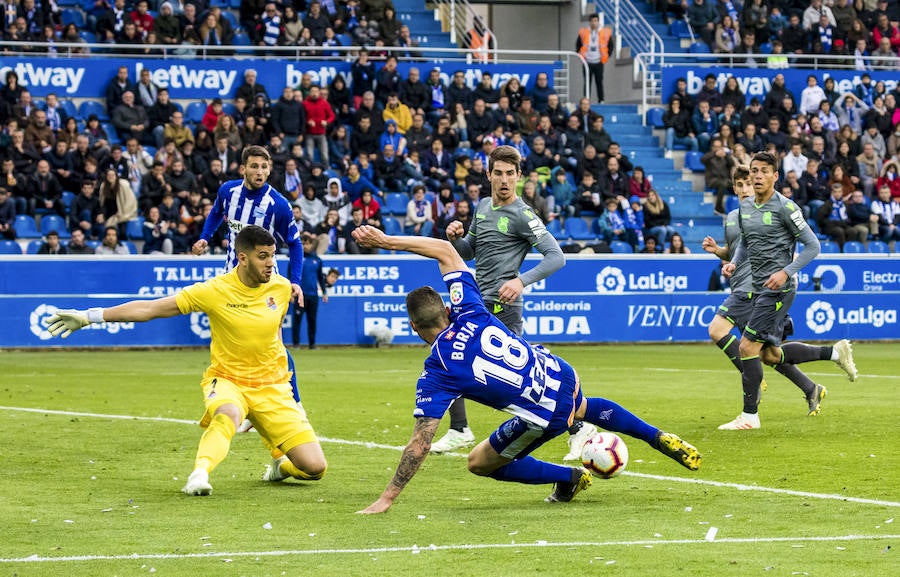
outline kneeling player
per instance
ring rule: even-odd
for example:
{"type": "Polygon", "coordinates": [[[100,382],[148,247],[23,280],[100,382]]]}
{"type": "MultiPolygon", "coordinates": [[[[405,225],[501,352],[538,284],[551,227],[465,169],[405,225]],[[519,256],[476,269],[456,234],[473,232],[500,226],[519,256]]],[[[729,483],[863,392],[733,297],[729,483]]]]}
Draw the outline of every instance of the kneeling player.
{"type": "Polygon", "coordinates": [[[274,460],[263,480],[278,481],[289,476],[305,480],[318,480],[324,475],[327,465],[322,449],[302,407],[293,400],[285,350],[281,338],[281,324],[291,299],[291,285],[287,279],[273,273],[276,245],[274,237],[260,226],[248,225],[234,238],[238,264],[231,272],[186,288],[176,295],[149,301],[132,301],[107,309],[95,308],[84,311],[59,311],[49,321],[50,334],[64,337],[93,322],[139,322],[202,311],[209,316],[211,333],[210,364],[201,383],[206,409],[201,425],[206,429],[200,441],[193,470],[182,491],[190,495],[209,495],[212,491],[208,475],[227,455],[237,427],[246,416],[254,424],[274,460]]]}
{"type": "Polygon", "coordinates": [[[386,512],[425,459],[441,418],[455,398],[463,397],[515,415],[469,453],[468,468],[472,473],[504,481],[531,484],[557,484],[548,501],[569,501],[579,492],[591,484],[591,475],[585,468],[563,466],[537,460],[529,455],[536,448],[564,432],[576,421],[584,421],[641,439],[690,470],[699,469],[701,457],[697,449],[673,434],[660,431],[617,404],[604,398],[584,398],[578,376],[568,363],[539,346],[533,347],[513,333],[486,309],[474,278],[450,242],[430,238],[388,236],[373,227],[363,226],[352,233],[361,246],[408,251],[437,259],[449,292],[451,307],[448,312],[440,295],[430,287],[421,287],[408,294],[406,300],[411,326],[432,348],[417,384],[414,433],[404,451],[394,477],[379,499],[360,513],[386,512]]]}

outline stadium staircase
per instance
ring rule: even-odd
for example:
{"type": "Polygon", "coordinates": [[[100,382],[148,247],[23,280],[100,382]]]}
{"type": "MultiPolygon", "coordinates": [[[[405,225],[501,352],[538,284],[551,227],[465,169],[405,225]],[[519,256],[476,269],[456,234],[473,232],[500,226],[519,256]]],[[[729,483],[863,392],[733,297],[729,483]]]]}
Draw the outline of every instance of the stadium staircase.
{"type": "Polygon", "coordinates": [[[644,126],[637,105],[621,104],[592,105],[592,110],[604,116],[606,126],[613,140],[619,143],[624,154],[628,156],[633,165],[643,167],[646,175],[651,176],[653,186],[670,206],[672,224],[685,240],[685,244],[695,253],[701,250],[700,244],[705,235],[721,236],[722,219],[714,213],[711,199],[701,191],[696,191],[692,180],[686,180],[684,171],[675,167],[674,160],[664,158],[664,149],[660,136],[654,135],[654,128],[649,124],[644,126]]]}

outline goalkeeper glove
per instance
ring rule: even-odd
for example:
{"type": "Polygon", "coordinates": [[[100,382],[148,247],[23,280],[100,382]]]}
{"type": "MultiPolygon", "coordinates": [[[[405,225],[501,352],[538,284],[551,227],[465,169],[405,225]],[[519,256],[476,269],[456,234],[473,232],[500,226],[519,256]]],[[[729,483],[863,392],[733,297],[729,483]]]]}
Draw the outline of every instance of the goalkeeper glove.
{"type": "Polygon", "coordinates": [[[92,323],[98,323],[103,322],[103,308],[92,308],[85,311],[75,310],[58,310],[48,321],[48,330],[51,335],[66,338],[75,331],[80,329],[92,323]]]}

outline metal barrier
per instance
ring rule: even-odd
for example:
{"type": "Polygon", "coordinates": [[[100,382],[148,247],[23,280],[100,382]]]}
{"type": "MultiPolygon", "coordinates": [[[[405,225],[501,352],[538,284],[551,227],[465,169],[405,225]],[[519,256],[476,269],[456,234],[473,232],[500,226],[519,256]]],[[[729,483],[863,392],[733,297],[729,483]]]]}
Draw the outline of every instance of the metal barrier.
{"type": "MultiPolygon", "coordinates": [[[[52,44],[56,61],[63,63],[70,58],[127,58],[154,61],[164,60],[176,62],[188,60],[228,61],[249,59],[268,61],[295,61],[299,62],[311,60],[352,61],[360,46],[310,47],[274,47],[232,46],[209,49],[201,46],[141,45],[140,50],[148,49],[150,53],[135,53],[135,48],[103,43],[60,43],[52,44]]],[[[587,87],[579,93],[569,80],[575,68],[587,76],[588,71],[587,64],[579,54],[573,51],[490,49],[488,53],[490,62],[506,64],[545,64],[561,72],[554,74],[554,79],[559,79],[566,92],[560,92],[560,97],[569,102],[576,102],[582,97],[588,96],[587,87]]],[[[388,54],[396,54],[402,62],[425,61],[439,63],[478,63],[478,56],[483,52],[464,48],[392,47],[379,48],[388,54]]],[[[26,62],[28,57],[41,56],[49,58],[51,45],[37,42],[0,42],[0,47],[7,51],[0,58],[14,58],[26,62]]]]}
{"type": "Polygon", "coordinates": [[[646,20],[643,15],[630,0],[595,0],[598,11],[602,12],[606,17],[612,20],[614,36],[616,45],[616,56],[618,57],[623,43],[630,47],[633,53],[647,53],[654,54],[662,51],[664,45],[661,37],[646,20]]]}

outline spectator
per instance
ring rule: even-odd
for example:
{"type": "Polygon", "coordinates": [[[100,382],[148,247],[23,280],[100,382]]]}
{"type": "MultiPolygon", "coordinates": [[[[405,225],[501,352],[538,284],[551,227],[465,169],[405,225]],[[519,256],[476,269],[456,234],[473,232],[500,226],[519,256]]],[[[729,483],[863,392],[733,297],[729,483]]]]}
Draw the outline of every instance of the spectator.
{"type": "Polygon", "coordinates": [[[190,191],[195,189],[197,185],[195,175],[185,169],[183,159],[177,157],[166,172],[165,178],[166,184],[166,190],[172,193],[183,202],[187,202],[189,197],[190,191]]]}
{"type": "Polygon", "coordinates": [[[351,202],[346,192],[342,190],[342,181],[334,177],[327,180],[327,191],[325,195],[322,199],[328,210],[334,210],[338,211],[339,220],[342,225],[348,221],[350,216],[351,202]]]}
{"type": "Polygon", "coordinates": [[[877,23],[873,30],[873,34],[872,39],[874,44],[880,46],[885,38],[888,39],[892,52],[896,55],[900,49],[900,29],[891,23],[888,14],[884,13],[879,13],[877,17],[877,23]]]}
{"type": "MultiPolygon", "coordinates": [[[[167,88],[160,88],[156,93],[155,101],[146,109],[149,126],[154,138],[154,145],[158,148],[162,147],[166,125],[172,121],[173,115],[181,113],[177,106],[170,100],[167,88]]],[[[188,136],[181,133],[177,139],[179,148],[188,136]]],[[[188,130],[190,139],[193,140],[193,134],[188,130]]]]}
{"type": "Polygon", "coordinates": [[[382,108],[376,101],[374,92],[368,91],[363,94],[362,99],[356,108],[356,112],[354,116],[355,123],[358,125],[360,120],[364,117],[368,117],[370,121],[370,125],[372,129],[377,135],[384,131],[384,124],[382,108]]]}
{"type": "Polygon", "coordinates": [[[880,175],[883,164],[882,158],[878,156],[872,142],[866,142],[863,146],[863,152],[857,156],[857,161],[859,165],[859,172],[861,181],[866,195],[871,197],[875,188],[875,184],[880,175]]]}
{"type": "Polygon", "coordinates": [[[328,209],[324,203],[317,197],[316,190],[313,185],[308,185],[304,188],[303,197],[296,200],[295,205],[300,207],[305,218],[309,223],[313,227],[317,226],[324,218],[328,209]]]}
{"type": "Polygon", "coordinates": [[[129,250],[119,242],[119,236],[117,228],[113,226],[106,227],[102,242],[95,250],[95,254],[100,255],[129,255],[129,250]]]}
{"type": "Polygon", "coordinates": [[[609,242],[616,240],[627,242],[631,244],[630,240],[635,240],[629,238],[629,232],[626,228],[624,219],[619,210],[619,201],[614,198],[607,198],[605,202],[606,209],[599,218],[597,225],[603,238],[609,242]]]}
{"type": "Polygon", "coordinates": [[[55,145],[56,138],[54,132],[47,123],[46,116],[46,112],[35,107],[31,113],[28,124],[25,130],[25,142],[35,149],[39,153],[44,154],[49,153],[55,145]]]}
{"type": "Polygon", "coordinates": [[[534,181],[528,180],[523,185],[521,197],[525,204],[529,206],[541,221],[545,224],[557,216],[548,208],[547,200],[538,192],[537,187],[534,181]]]}
{"type": "Polygon", "coordinates": [[[738,139],[738,142],[744,146],[748,153],[752,155],[756,153],[765,150],[766,144],[757,132],[757,128],[755,124],[749,123],[744,127],[744,135],[738,139]]]}
{"type": "Polygon", "coordinates": [[[59,234],[56,230],[52,230],[47,233],[45,242],[39,247],[37,254],[42,255],[64,255],[68,254],[66,247],[60,243],[59,234]]]}
{"type": "Polygon", "coordinates": [[[109,227],[117,226],[124,235],[126,224],[137,216],[137,200],[129,185],[127,180],[120,179],[115,170],[109,169],[104,174],[104,179],[100,186],[99,200],[103,218],[102,223],[109,227]]]}
{"type": "Polygon", "coordinates": [[[16,214],[15,201],[11,199],[9,191],[5,187],[0,187],[0,238],[7,240],[16,240],[16,231],[14,226],[16,214]]]}
{"type": "Polygon", "coordinates": [[[846,197],[848,196],[857,189],[849,176],[845,171],[842,165],[837,164],[832,167],[828,182],[828,186],[833,186],[833,184],[838,183],[842,185],[842,189],[846,197]]]}
{"type": "Polygon", "coordinates": [[[170,45],[176,45],[181,43],[181,27],[178,19],[174,14],[173,8],[171,2],[161,2],[159,10],[159,14],[153,22],[153,29],[156,33],[158,39],[161,44],[170,45]]]}
{"type": "Polygon", "coordinates": [[[643,206],[644,220],[644,238],[649,241],[652,238],[657,241],[657,246],[662,247],[666,245],[675,233],[675,228],[671,226],[671,214],[668,204],[662,200],[656,190],[652,189],[648,192],[646,200],[643,206]]]}
{"type": "Polygon", "coordinates": [[[378,228],[383,230],[382,221],[381,205],[374,197],[372,189],[367,188],[363,189],[358,199],[352,203],[351,215],[353,210],[360,209],[364,224],[378,228]]]}
{"type": "Polygon", "coordinates": [[[445,151],[442,140],[436,138],[432,143],[431,150],[426,153],[423,162],[423,170],[426,177],[426,182],[431,189],[435,190],[439,189],[442,183],[449,182],[451,176],[453,172],[451,154],[445,151]]]}
{"type": "Polygon", "coordinates": [[[226,177],[231,178],[237,178],[240,161],[240,154],[235,150],[228,146],[226,139],[222,138],[215,141],[215,145],[208,155],[208,162],[212,162],[215,158],[221,161],[226,177]]]}
{"type": "Polygon", "coordinates": [[[690,249],[685,246],[683,238],[679,233],[674,233],[671,237],[669,245],[665,250],[665,254],[691,254],[690,249]]]}
{"type": "Polygon", "coordinates": [[[826,99],[825,93],[817,83],[816,75],[809,75],[807,79],[807,87],[802,91],[799,112],[808,115],[813,115],[818,114],[821,102],[826,99]]]}
{"type": "Polygon", "coordinates": [[[432,216],[428,201],[425,198],[425,186],[420,184],[414,186],[412,199],[408,202],[406,215],[404,225],[404,230],[405,234],[429,237],[432,233],[433,225],[432,216]]]}
{"type": "MultiPolygon", "coordinates": [[[[119,66],[116,77],[111,81],[106,90],[106,111],[111,114],[122,102],[122,97],[125,92],[130,92],[134,95],[135,87],[129,79],[127,66],[119,66]]],[[[124,0],[116,0],[116,6],[120,3],[124,6],[124,0]]]]}
{"type": "Polygon", "coordinates": [[[51,171],[63,187],[64,190],[77,190],[79,182],[73,173],[74,167],[72,156],[68,151],[67,144],[63,141],[57,141],[53,151],[45,155],[45,159],[48,161],[51,171]]]}
{"type": "Polygon", "coordinates": [[[395,91],[388,95],[385,108],[382,117],[386,124],[388,121],[393,120],[398,133],[402,135],[406,133],[413,124],[413,120],[410,109],[407,105],[403,104],[399,96],[395,91]]]}
{"type": "Polygon", "coordinates": [[[57,94],[51,93],[47,95],[45,104],[46,122],[50,129],[55,133],[63,128],[66,123],[68,116],[64,109],[59,104],[57,94]]]}
{"type": "Polygon", "coordinates": [[[69,255],[92,255],[96,252],[93,248],[85,244],[85,236],[81,229],[76,229],[71,232],[71,237],[67,247],[69,255]]]}
{"type": "Polygon", "coordinates": [[[786,134],[781,131],[780,121],[777,117],[769,118],[768,129],[763,135],[762,138],[765,145],[767,146],[771,144],[774,145],[778,153],[779,157],[783,157],[787,151],[788,147],[788,140],[786,134]]]}
{"type": "Polygon", "coordinates": [[[826,17],[829,24],[833,27],[837,25],[834,15],[829,7],[822,4],[822,0],[811,0],[810,5],[804,10],[802,23],[803,29],[809,31],[820,22],[821,17],[826,17]]]}
{"type": "Polygon", "coordinates": [[[802,154],[802,143],[795,139],[791,144],[789,154],[785,155],[782,161],[782,173],[786,174],[792,171],[796,174],[802,174],[806,169],[808,158],[802,154]]]}
{"type": "Polygon", "coordinates": [[[36,172],[29,178],[28,186],[28,214],[34,216],[36,212],[45,213],[54,212],[60,216],[65,217],[65,208],[62,202],[62,186],[50,170],[50,166],[47,160],[42,159],[37,162],[36,172]]]}
{"type": "Polygon", "coordinates": [[[402,174],[403,163],[402,158],[396,155],[394,146],[389,143],[385,143],[380,154],[373,164],[376,182],[379,188],[391,191],[397,191],[403,189],[402,174]]]}
{"type": "Polygon", "coordinates": [[[5,73],[5,84],[0,87],[0,99],[10,107],[15,106],[19,102],[22,92],[26,90],[20,85],[18,75],[14,70],[10,69],[5,73]]]}
{"type": "Polygon", "coordinates": [[[831,194],[817,211],[816,220],[820,230],[834,239],[842,249],[847,240],[857,240],[861,242],[866,242],[868,231],[863,232],[855,229],[848,216],[847,208],[844,201],[844,192],[841,183],[832,184],[831,194]]]}
{"type": "MultiPolygon", "coordinates": [[[[877,228],[879,241],[889,243],[894,243],[900,239],[900,204],[895,197],[892,197],[892,193],[889,185],[881,185],[878,191],[878,198],[872,202],[870,207],[871,213],[870,220],[877,228]]],[[[2,198],[2,193],[0,193],[0,198],[2,198]]]]}
{"type": "Polygon", "coordinates": [[[117,51],[122,54],[137,55],[141,53],[140,46],[144,44],[144,38],[133,21],[126,21],[120,34],[116,36],[115,44],[118,46],[117,51]],[[123,46],[132,46],[135,48],[123,48],[123,46]]]}
{"type": "Polygon", "coordinates": [[[703,102],[707,102],[712,113],[718,115],[724,111],[724,100],[717,87],[715,75],[710,73],[706,75],[704,83],[697,95],[696,99],[697,103],[703,102]]]}
{"type": "Polygon", "coordinates": [[[629,191],[628,175],[620,171],[619,161],[614,157],[607,158],[607,169],[601,176],[599,180],[599,189],[603,199],[607,199],[611,198],[619,200],[628,197],[629,191]]]}
{"type": "Polygon", "coordinates": [[[687,111],[682,108],[682,100],[674,97],[670,101],[669,107],[664,114],[663,121],[666,133],[665,150],[665,158],[672,158],[672,151],[675,144],[686,146],[690,151],[694,151],[698,150],[698,142],[695,135],[691,118],[687,111]]]}
{"type": "Polygon", "coordinates": [[[345,238],[343,232],[343,225],[338,210],[334,209],[329,209],[326,214],[325,219],[316,226],[315,232],[317,239],[326,239],[317,241],[317,254],[336,254],[345,252],[345,238]]]}
{"type": "Polygon", "coordinates": [[[714,52],[728,54],[733,53],[738,46],[740,41],[740,35],[737,23],[733,20],[731,16],[726,14],[722,18],[716,27],[715,36],[714,52]]]}
{"type": "Polygon", "coordinates": [[[718,17],[714,6],[705,0],[695,0],[687,9],[686,15],[689,22],[695,33],[699,35],[704,42],[711,47],[714,45],[715,23],[718,17]]]}
{"type": "Polygon", "coordinates": [[[143,106],[135,104],[135,96],[133,91],[126,91],[122,96],[122,103],[113,110],[112,117],[112,123],[121,137],[127,139],[132,137],[136,138],[143,144],[154,144],[146,111],[143,106]]]}
{"type": "Polygon", "coordinates": [[[456,103],[461,103],[465,112],[469,111],[471,107],[472,90],[465,84],[465,78],[464,73],[460,70],[453,72],[452,80],[446,91],[446,97],[445,107],[450,110],[454,110],[456,103]]]}
{"type": "Polygon", "coordinates": [[[647,197],[652,188],[652,184],[645,174],[643,167],[638,166],[633,169],[631,177],[629,179],[629,196],[637,196],[642,199],[647,197]]]}
{"type": "Polygon", "coordinates": [[[362,99],[364,92],[373,91],[376,74],[374,63],[369,61],[369,52],[365,47],[359,51],[357,59],[351,66],[352,86],[352,93],[354,98],[353,107],[359,109],[359,103],[362,99]]]}
{"type": "Polygon", "coordinates": [[[888,186],[892,196],[896,198],[900,198],[900,161],[892,159],[884,163],[880,177],[877,182],[878,191],[884,186],[888,186]]]}
{"type": "Polygon", "coordinates": [[[556,94],[555,89],[549,85],[548,76],[546,72],[539,72],[535,78],[535,85],[531,91],[531,96],[533,107],[540,113],[545,112],[548,106],[550,95],[556,94]]]}
{"type": "Polygon", "coordinates": [[[426,110],[429,108],[432,100],[430,91],[425,83],[421,82],[420,77],[420,72],[418,68],[412,67],[409,71],[407,79],[401,81],[399,87],[399,96],[400,102],[407,106],[411,113],[424,115],[426,110]]]}
{"type": "Polygon", "coordinates": [[[172,254],[173,250],[172,238],[173,234],[169,229],[169,223],[160,219],[159,209],[154,206],[149,209],[142,227],[144,244],[141,254],[172,254]]]}
{"type": "Polygon", "coordinates": [[[720,139],[714,139],[708,152],[700,158],[705,167],[705,187],[716,192],[716,197],[714,209],[717,214],[725,215],[724,204],[724,197],[731,189],[731,172],[735,166],[734,160],[726,151],[720,139]]]}
{"type": "Polygon", "coordinates": [[[691,120],[692,128],[693,132],[696,136],[698,147],[701,152],[706,152],[710,150],[710,141],[714,134],[718,133],[718,120],[715,114],[711,111],[709,101],[698,101],[698,103],[691,120]]]}
{"type": "Polygon", "coordinates": [[[870,218],[871,214],[870,206],[868,201],[861,190],[855,190],[846,197],[846,205],[848,218],[857,236],[863,244],[868,245],[868,237],[870,233],[876,234],[878,229],[873,226],[870,218]]]}

